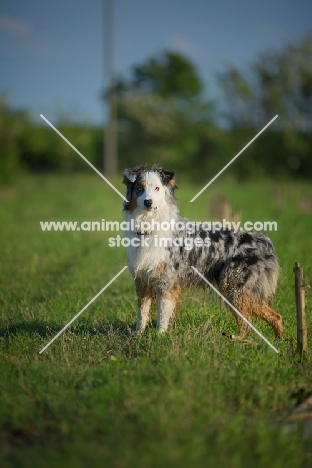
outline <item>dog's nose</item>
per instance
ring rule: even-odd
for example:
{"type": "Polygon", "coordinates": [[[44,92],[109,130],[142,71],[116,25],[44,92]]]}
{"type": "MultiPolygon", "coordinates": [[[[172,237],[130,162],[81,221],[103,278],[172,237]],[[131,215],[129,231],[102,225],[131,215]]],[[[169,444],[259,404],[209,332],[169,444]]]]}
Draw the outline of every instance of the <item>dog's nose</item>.
{"type": "Polygon", "coordinates": [[[145,199],[144,202],[145,207],[150,208],[152,205],[152,200],[150,199],[145,199]]]}

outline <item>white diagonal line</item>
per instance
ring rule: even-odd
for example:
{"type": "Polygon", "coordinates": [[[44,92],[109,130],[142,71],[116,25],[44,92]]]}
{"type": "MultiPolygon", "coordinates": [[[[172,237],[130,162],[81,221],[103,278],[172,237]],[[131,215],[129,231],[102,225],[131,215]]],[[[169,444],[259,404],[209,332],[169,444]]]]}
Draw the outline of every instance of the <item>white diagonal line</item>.
{"type": "Polygon", "coordinates": [[[193,266],[190,267],[210,286],[227,304],[245,321],[262,339],[277,353],[279,353],[279,352],[262,334],[244,317],[241,312],[239,312],[237,308],[236,308],[218,291],[201,273],[193,266]]]}
{"type": "Polygon", "coordinates": [[[110,285],[129,267],[125,266],[114,278],[101,289],[101,291],[96,294],[91,301],[80,310],[80,312],[73,317],[70,322],[67,323],[60,332],[58,332],[52,340],[43,348],[40,350],[39,354],[43,353],[65,330],[90,306],[110,285]]]}
{"type": "Polygon", "coordinates": [[[41,113],[40,116],[54,131],[58,133],[65,142],[88,164],[105,182],[117,193],[127,202],[129,201],[116,189],[116,188],[109,180],[94,167],[77,149],[73,144],[69,142],[69,140],[64,137],[62,133],[53,126],[49,120],[45,118],[41,113]]]}
{"type": "Polygon", "coordinates": [[[278,116],[277,114],[269,123],[265,125],[259,133],[251,140],[249,142],[230,162],[209,182],[205,187],[198,192],[196,196],[191,199],[190,202],[192,202],[207,188],[231,165],[243,152],[260,134],[264,132],[265,129],[275,121],[278,116]]]}

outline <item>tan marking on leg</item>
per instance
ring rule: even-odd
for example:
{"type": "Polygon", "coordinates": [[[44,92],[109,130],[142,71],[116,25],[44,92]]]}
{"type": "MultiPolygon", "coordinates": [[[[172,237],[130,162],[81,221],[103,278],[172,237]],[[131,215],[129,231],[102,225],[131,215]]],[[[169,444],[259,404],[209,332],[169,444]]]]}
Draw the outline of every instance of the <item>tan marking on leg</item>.
{"type": "Polygon", "coordinates": [[[157,327],[159,332],[162,333],[166,332],[168,328],[170,320],[174,314],[176,306],[177,301],[181,290],[180,285],[176,284],[171,290],[170,292],[164,295],[158,295],[158,300],[157,327]]]}
{"type": "MultiPolygon", "coordinates": [[[[239,294],[238,290],[235,295],[230,289],[228,284],[224,282],[220,286],[220,291],[241,313],[250,323],[252,315],[258,316],[266,321],[273,329],[276,337],[282,338],[283,330],[283,320],[281,315],[272,310],[264,299],[258,300],[254,297],[244,294],[239,294]]],[[[239,336],[244,337],[249,330],[248,324],[231,309],[236,319],[239,331],[239,336]]]]}
{"type": "Polygon", "coordinates": [[[254,310],[253,313],[257,316],[263,319],[270,325],[271,325],[274,331],[276,337],[282,339],[284,326],[283,328],[283,320],[282,316],[273,310],[266,302],[267,301],[262,300],[254,310]]]}
{"type": "MultiPolygon", "coordinates": [[[[251,323],[252,310],[254,306],[254,299],[243,295],[237,301],[233,301],[233,304],[245,318],[246,319],[251,323]]],[[[238,327],[239,335],[240,338],[242,338],[249,332],[250,328],[250,326],[237,314],[233,311],[233,312],[235,316],[238,327]]]]}
{"type": "Polygon", "coordinates": [[[242,296],[240,300],[236,306],[241,312],[249,321],[248,316],[254,315],[259,317],[266,321],[273,329],[276,337],[281,339],[283,334],[283,321],[281,315],[277,314],[273,309],[271,309],[265,300],[257,300],[256,298],[249,296],[242,296]]]}
{"type": "Polygon", "coordinates": [[[156,269],[155,275],[157,279],[159,279],[166,265],[166,263],[164,262],[160,262],[162,263],[159,263],[156,269]]]}
{"type": "Polygon", "coordinates": [[[137,320],[136,329],[136,333],[143,332],[146,327],[148,323],[149,319],[149,313],[152,300],[152,292],[148,289],[146,284],[142,282],[141,278],[136,278],[135,281],[137,295],[138,303],[137,320]]]}
{"type": "Polygon", "coordinates": [[[171,301],[176,305],[177,301],[181,291],[181,288],[179,284],[175,284],[174,288],[171,290],[169,296],[171,301]]]}

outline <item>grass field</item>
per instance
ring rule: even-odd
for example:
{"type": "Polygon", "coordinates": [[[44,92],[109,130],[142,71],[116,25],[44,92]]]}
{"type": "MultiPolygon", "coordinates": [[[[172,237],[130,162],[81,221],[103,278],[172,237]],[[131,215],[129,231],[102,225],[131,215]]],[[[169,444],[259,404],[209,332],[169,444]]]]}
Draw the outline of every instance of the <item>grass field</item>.
{"type": "MultiPolygon", "coordinates": [[[[1,249],[0,332],[1,379],[0,442],[0,466],[5,467],[228,467],[307,467],[312,465],[312,438],[305,425],[289,425],[285,421],[299,399],[293,396],[300,390],[303,396],[312,390],[311,356],[302,363],[296,355],[296,318],[292,270],[295,261],[301,261],[307,285],[312,281],[312,257],[311,214],[302,201],[306,195],[312,195],[312,186],[296,183],[284,183],[278,186],[266,181],[240,184],[222,177],[193,203],[188,202],[201,188],[182,183],[178,195],[181,214],[197,220],[208,220],[211,196],[225,192],[234,208],[242,210],[244,220],[277,220],[279,230],[268,234],[275,244],[281,268],[281,276],[273,307],[285,318],[285,341],[275,341],[271,330],[264,322],[255,320],[255,325],[281,352],[276,354],[251,331],[250,338],[256,345],[230,341],[221,335],[222,330],[237,332],[235,322],[229,311],[220,312],[220,303],[214,294],[185,291],[179,303],[177,316],[167,335],[157,336],[154,320],[142,337],[130,338],[136,319],[136,302],[133,282],[127,270],[76,320],[74,324],[40,356],[39,351],[126,263],[126,249],[108,247],[109,232],[41,232],[39,220],[121,220],[121,199],[95,175],[65,177],[47,176],[22,178],[14,189],[0,190],[1,249]]],[[[311,334],[311,289],[307,288],[308,328],[311,334]]]]}

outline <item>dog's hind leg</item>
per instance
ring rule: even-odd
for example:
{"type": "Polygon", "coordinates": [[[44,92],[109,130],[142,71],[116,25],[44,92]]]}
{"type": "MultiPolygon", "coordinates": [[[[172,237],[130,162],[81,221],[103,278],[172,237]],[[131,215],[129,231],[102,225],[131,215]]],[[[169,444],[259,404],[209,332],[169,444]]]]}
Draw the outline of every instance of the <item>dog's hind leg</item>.
{"type": "MultiPolygon", "coordinates": [[[[271,309],[265,300],[259,300],[251,296],[243,295],[233,300],[233,304],[242,314],[250,323],[251,321],[251,316],[254,315],[259,317],[265,320],[273,329],[276,337],[281,339],[283,332],[283,321],[281,315],[280,315],[271,309]]],[[[238,327],[239,333],[239,337],[243,337],[246,335],[250,328],[246,322],[234,312],[238,327]]]]}
{"type": "Polygon", "coordinates": [[[283,328],[283,319],[281,315],[277,313],[272,309],[269,306],[265,300],[262,300],[260,304],[257,305],[259,306],[254,308],[253,313],[257,316],[263,319],[273,328],[275,335],[277,338],[282,339],[284,326],[283,328]]]}
{"type": "Polygon", "coordinates": [[[171,317],[173,316],[175,311],[176,305],[180,291],[180,287],[176,284],[169,292],[163,293],[158,294],[157,299],[158,304],[157,321],[157,328],[160,333],[163,333],[167,331],[171,317]]]}
{"type": "MultiPolygon", "coordinates": [[[[222,295],[236,308],[249,323],[251,323],[252,308],[253,298],[249,298],[248,296],[244,295],[236,288],[230,288],[227,282],[225,281],[220,284],[219,289],[222,295]]],[[[238,328],[238,338],[241,339],[249,332],[250,328],[249,324],[239,315],[235,311],[235,310],[227,304],[227,308],[231,310],[236,320],[238,328]]]]}
{"type": "Polygon", "coordinates": [[[143,332],[146,327],[148,323],[149,319],[149,313],[152,300],[152,293],[145,286],[140,279],[136,279],[135,282],[138,301],[137,323],[136,326],[136,333],[143,332]]]}
{"type": "MultiPolygon", "coordinates": [[[[233,300],[233,304],[235,307],[250,324],[251,321],[253,298],[249,298],[248,296],[244,295],[237,297],[233,300]]],[[[231,309],[235,316],[238,328],[238,334],[239,338],[244,338],[251,328],[249,324],[240,316],[233,310],[231,309]]]]}
{"type": "MultiPolygon", "coordinates": [[[[249,324],[242,319],[238,314],[233,311],[237,323],[238,329],[238,336],[239,338],[243,338],[247,335],[251,328],[249,324]]],[[[251,323],[251,317],[245,313],[246,314],[241,314],[249,321],[247,322],[251,323]]]]}

